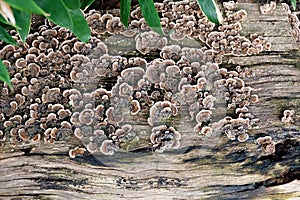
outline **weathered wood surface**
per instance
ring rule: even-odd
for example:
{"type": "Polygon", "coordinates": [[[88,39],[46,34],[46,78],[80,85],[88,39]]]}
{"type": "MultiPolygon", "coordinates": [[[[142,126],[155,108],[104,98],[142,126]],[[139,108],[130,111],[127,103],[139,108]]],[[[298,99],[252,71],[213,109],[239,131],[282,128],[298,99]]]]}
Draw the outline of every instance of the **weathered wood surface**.
{"type": "Polygon", "coordinates": [[[149,152],[141,147],[135,151],[127,153],[118,153],[114,156],[90,155],[80,158],[70,159],[68,155],[69,149],[81,144],[75,137],[49,145],[41,144],[34,146],[12,148],[8,146],[0,147],[0,199],[7,199],[289,199],[296,199],[300,197],[300,113],[300,87],[299,52],[296,42],[291,36],[291,30],[287,20],[287,12],[279,5],[275,14],[260,16],[257,5],[243,4],[239,6],[248,11],[247,21],[243,22],[243,34],[248,35],[255,32],[262,34],[272,42],[271,51],[249,57],[229,57],[223,65],[228,67],[238,65],[251,67],[257,76],[247,79],[246,84],[259,90],[260,102],[250,107],[251,113],[259,119],[258,128],[251,130],[249,141],[242,143],[229,141],[225,136],[210,138],[204,138],[189,132],[190,128],[183,124],[177,125],[186,131],[181,135],[187,135],[188,140],[184,140],[183,148],[161,154],[149,152]],[[275,155],[263,156],[255,141],[260,136],[271,135],[277,144],[275,155]],[[281,122],[282,112],[286,109],[295,109],[295,124],[288,126],[281,122]]]}

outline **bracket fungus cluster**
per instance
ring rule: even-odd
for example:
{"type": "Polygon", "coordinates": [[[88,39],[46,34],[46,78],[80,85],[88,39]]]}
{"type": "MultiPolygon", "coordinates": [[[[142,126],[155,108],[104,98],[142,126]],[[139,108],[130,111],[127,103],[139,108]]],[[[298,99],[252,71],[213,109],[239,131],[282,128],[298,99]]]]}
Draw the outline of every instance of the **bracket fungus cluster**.
{"type": "Polygon", "coordinates": [[[292,28],[292,32],[291,33],[292,35],[295,39],[299,47],[300,45],[300,31],[299,27],[300,23],[299,19],[295,14],[291,13],[291,12],[287,4],[285,4],[287,8],[289,14],[288,15],[288,21],[290,24],[292,28]]]}
{"type": "Polygon", "coordinates": [[[268,136],[263,136],[265,137],[259,137],[256,141],[262,148],[264,156],[265,155],[269,155],[275,153],[275,144],[277,144],[273,141],[272,137],[268,136]]]}
{"type": "Polygon", "coordinates": [[[286,124],[290,124],[294,123],[294,119],[293,118],[294,112],[295,114],[294,110],[286,110],[283,112],[283,116],[281,120],[281,121],[286,124]]]}
{"type": "Polygon", "coordinates": [[[267,3],[261,6],[260,7],[260,12],[263,14],[273,14],[275,12],[276,6],[276,2],[272,1],[269,3],[267,3]]]}
{"type": "Polygon", "coordinates": [[[69,30],[56,26],[48,21],[35,32],[30,34],[25,43],[20,40],[15,32],[10,32],[18,43],[18,47],[1,43],[0,57],[8,68],[15,91],[9,92],[7,85],[0,85],[1,98],[0,103],[0,142],[4,144],[8,140],[13,145],[35,142],[53,143],[58,140],[73,136],[82,141],[85,147],[71,149],[69,153],[71,158],[88,153],[100,152],[105,155],[112,155],[117,151],[125,150],[124,143],[140,138],[135,119],[145,117],[142,113],[147,113],[145,122],[150,126],[148,141],[154,151],[161,152],[170,149],[180,148],[180,140],[184,140],[184,134],[176,130],[177,126],[175,118],[179,118],[193,124],[194,132],[209,137],[221,132],[231,140],[246,141],[249,137],[247,131],[256,120],[247,107],[258,101],[256,90],[246,85],[242,78],[254,75],[250,69],[239,66],[234,70],[219,67],[225,55],[242,56],[254,55],[271,48],[271,46],[263,36],[255,35],[248,37],[241,35],[242,23],[247,14],[245,10],[238,10],[236,2],[224,3],[225,13],[225,22],[217,27],[206,18],[198,7],[197,2],[185,0],[180,2],[167,1],[155,4],[161,17],[161,23],[166,35],[161,36],[149,29],[138,7],[131,12],[132,20],[127,28],[120,22],[120,18],[111,14],[102,14],[94,9],[85,14],[92,33],[91,41],[86,44],[77,40],[69,30]],[[109,45],[105,44],[105,39],[117,36],[135,42],[135,52],[130,54],[114,55],[109,53],[109,45]],[[185,47],[176,43],[184,39],[190,39],[198,43],[199,47],[185,47]],[[218,108],[232,111],[233,116],[218,116],[218,108]],[[156,58],[152,59],[146,56],[152,53],[157,54],[156,58]]]}

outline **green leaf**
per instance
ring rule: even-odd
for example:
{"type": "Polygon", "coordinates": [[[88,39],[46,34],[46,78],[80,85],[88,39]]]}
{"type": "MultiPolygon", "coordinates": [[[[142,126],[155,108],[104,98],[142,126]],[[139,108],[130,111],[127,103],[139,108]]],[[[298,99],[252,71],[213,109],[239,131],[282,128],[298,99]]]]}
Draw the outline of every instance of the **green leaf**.
{"type": "Polygon", "coordinates": [[[90,30],[88,26],[87,22],[83,14],[80,9],[80,0],[62,0],[65,6],[66,6],[71,18],[72,22],[72,27],[68,27],[80,40],[87,43],[89,41],[90,37],[90,30]]]}
{"type": "Polygon", "coordinates": [[[18,45],[14,39],[13,39],[9,33],[7,33],[0,25],[0,40],[2,40],[7,43],[15,45],[18,45]]]}
{"type": "Polygon", "coordinates": [[[81,9],[85,9],[84,10],[90,6],[95,0],[82,0],[81,3],[81,9]]]}
{"type": "Polygon", "coordinates": [[[63,0],[63,2],[67,8],[71,10],[75,10],[80,8],[80,0],[63,0]]]}
{"type": "Polygon", "coordinates": [[[39,14],[42,15],[46,16],[49,15],[34,2],[36,1],[30,0],[25,0],[27,1],[21,0],[2,0],[8,3],[12,7],[19,10],[31,13],[39,14]]]}
{"type": "Polygon", "coordinates": [[[91,35],[89,27],[85,18],[84,17],[84,16],[80,9],[76,9],[78,10],[74,10],[70,11],[71,18],[73,23],[73,27],[69,29],[80,39],[80,40],[86,43],[90,40],[90,35],[91,35]]]}
{"type": "Polygon", "coordinates": [[[215,1],[216,0],[198,0],[198,3],[200,7],[203,12],[207,17],[210,21],[216,24],[222,24],[223,20],[222,14],[221,13],[215,1]]]}
{"type": "Polygon", "coordinates": [[[160,19],[154,4],[153,0],[138,0],[140,7],[142,13],[148,25],[156,32],[163,35],[164,34],[162,28],[161,29],[160,19]]]}
{"type": "Polygon", "coordinates": [[[72,27],[72,21],[69,13],[66,7],[62,1],[60,0],[35,0],[36,4],[43,10],[47,11],[50,15],[46,17],[53,22],[58,25],[64,27],[68,27],[66,28],[72,27]]]}
{"type": "Polygon", "coordinates": [[[24,43],[29,33],[30,29],[31,19],[31,15],[30,13],[18,10],[17,10],[13,8],[13,13],[16,21],[16,25],[21,28],[16,29],[19,34],[19,35],[24,43]]]}
{"type": "Polygon", "coordinates": [[[294,10],[296,9],[296,0],[291,0],[291,3],[294,10]]]}
{"type": "Polygon", "coordinates": [[[127,27],[128,27],[128,20],[130,15],[131,1],[132,0],[120,0],[120,15],[122,23],[127,27]]]}
{"type": "Polygon", "coordinates": [[[52,1],[46,0],[35,0],[38,5],[44,10],[45,10],[51,15],[46,18],[50,19],[53,22],[60,26],[68,28],[81,40],[85,42],[88,42],[90,38],[90,30],[88,26],[85,18],[79,7],[80,7],[80,1],[78,0],[50,0],[52,1]]]}
{"type": "Polygon", "coordinates": [[[0,22],[4,24],[15,28],[20,28],[18,27],[5,19],[0,13],[0,22]]]}
{"type": "Polygon", "coordinates": [[[10,76],[8,71],[5,65],[3,64],[1,58],[0,60],[0,80],[7,84],[10,89],[12,90],[13,88],[10,80],[10,76]]]}

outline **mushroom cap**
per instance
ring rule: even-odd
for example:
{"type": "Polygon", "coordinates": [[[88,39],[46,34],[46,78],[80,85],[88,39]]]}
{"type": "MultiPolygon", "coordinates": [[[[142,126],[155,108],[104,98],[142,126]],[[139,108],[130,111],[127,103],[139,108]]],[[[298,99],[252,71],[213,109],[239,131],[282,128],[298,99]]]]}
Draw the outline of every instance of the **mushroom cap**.
{"type": "Polygon", "coordinates": [[[249,135],[247,133],[243,133],[239,135],[238,136],[238,141],[240,142],[244,142],[248,140],[249,139],[249,135]]]}
{"type": "Polygon", "coordinates": [[[235,140],[236,138],[236,137],[235,133],[231,130],[226,130],[225,133],[228,139],[231,140],[235,140]]]}
{"type": "Polygon", "coordinates": [[[61,124],[61,128],[65,128],[70,129],[72,128],[72,125],[67,121],[62,121],[61,124]]]}
{"type": "Polygon", "coordinates": [[[266,136],[262,137],[259,137],[256,141],[259,145],[270,144],[272,141],[272,137],[270,136],[266,136]]]}
{"type": "Polygon", "coordinates": [[[104,140],[101,145],[100,149],[101,153],[103,153],[105,155],[113,155],[118,148],[117,147],[113,142],[112,140],[104,140]]]}
{"type": "Polygon", "coordinates": [[[127,97],[131,96],[131,95],[133,92],[133,87],[124,82],[125,83],[121,83],[119,86],[119,94],[117,95],[120,95],[122,97],[127,97]]]}
{"type": "Polygon", "coordinates": [[[99,120],[103,120],[105,112],[105,108],[104,105],[101,104],[99,105],[95,108],[94,109],[95,117],[99,120]]]}
{"type": "Polygon", "coordinates": [[[159,125],[161,126],[154,127],[150,136],[150,140],[156,152],[162,152],[166,149],[170,149],[171,148],[176,149],[180,147],[180,143],[179,141],[181,138],[181,134],[172,127],[168,127],[165,125],[159,125]]]}
{"type": "Polygon", "coordinates": [[[79,155],[83,155],[85,153],[86,149],[84,148],[75,147],[74,149],[70,149],[69,152],[69,154],[70,158],[74,158],[79,155]]]}
{"type": "Polygon", "coordinates": [[[202,129],[202,124],[198,123],[194,128],[194,132],[196,133],[200,133],[202,129]]]}
{"type": "Polygon", "coordinates": [[[176,61],[180,59],[180,53],[181,47],[178,45],[170,45],[168,46],[164,46],[160,52],[160,56],[165,59],[171,59],[176,61]]]}
{"type": "Polygon", "coordinates": [[[200,133],[208,137],[212,136],[213,132],[213,129],[212,128],[208,126],[204,126],[204,128],[203,126],[200,133]]]}
{"type": "Polygon", "coordinates": [[[131,114],[134,115],[138,114],[138,113],[141,109],[140,104],[137,100],[133,100],[130,102],[130,106],[131,114]]]}
{"type": "Polygon", "coordinates": [[[98,137],[105,136],[105,132],[103,131],[104,130],[98,129],[94,131],[94,135],[98,137]]]}
{"type": "Polygon", "coordinates": [[[18,135],[24,142],[28,140],[29,138],[28,134],[26,133],[25,129],[22,128],[18,130],[18,135]]]}
{"type": "Polygon", "coordinates": [[[202,110],[196,115],[196,119],[197,123],[202,124],[200,123],[205,122],[209,120],[212,114],[212,111],[210,110],[202,110]]]}
{"type": "Polygon", "coordinates": [[[89,142],[89,143],[86,147],[86,148],[90,153],[94,153],[98,150],[98,146],[94,143],[93,142],[89,142]]]}
{"type": "Polygon", "coordinates": [[[292,117],[294,114],[294,110],[284,110],[283,114],[285,118],[286,117],[292,117]]]}
{"type": "Polygon", "coordinates": [[[163,47],[167,45],[168,41],[166,37],[163,37],[161,36],[157,33],[153,31],[147,31],[149,32],[144,32],[140,34],[139,34],[135,37],[136,45],[136,49],[141,53],[145,55],[146,54],[152,51],[154,51],[158,49],[162,49],[163,47]]]}
{"type": "Polygon", "coordinates": [[[237,8],[238,4],[238,2],[230,1],[228,2],[223,2],[223,7],[228,10],[233,10],[237,8]]]}
{"type": "Polygon", "coordinates": [[[74,131],[74,135],[79,139],[82,139],[84,136],[82,130],[80,128],[76,128],[74,131]]]}
{"type": "Polygon", "coordinates": [[[32,139],[32,143],[33,141],[34,143],[40,141],[41,137],[41,135],[40,134],[36,134],[32,139]]]}
{"type": "Polygon", "coordinates": [[[274,142],[272,143],[271,143],[265,146],[264,150],[265,148],[265,150],[268,154],[272,154],[276,152],[276,147],[274,142]]]}
{"type": "Polygon", "coordinates": [[[78,119],[80,123],[87,125],[89,125],[93,123],[94,116],[95,114],[93,110],[91,109],[84,109],[84,110],[80,112],[78,119]]]}
{"type": "Polygon", "coordinates": [[[209,95],[205,97],[202,102],[204,108],[208,109],[212,109],[214,105],[214,102],[216,99],[217,98],[211,95],[209,95]]]}

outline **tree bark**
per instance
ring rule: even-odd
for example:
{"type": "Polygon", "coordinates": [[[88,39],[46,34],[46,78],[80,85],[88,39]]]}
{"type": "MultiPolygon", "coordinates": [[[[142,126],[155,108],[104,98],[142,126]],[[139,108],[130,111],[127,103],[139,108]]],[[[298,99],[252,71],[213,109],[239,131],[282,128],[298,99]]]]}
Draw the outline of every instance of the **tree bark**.
{"type": "MultiPolygon", "coordinates": [[[[263,36],[272,43],[271,51],[265,52],[255,56],[239,57],[228,56],[222,66],[227,67],[239,66],[251,68],[255,72],[256,76],[245,80],[247,85],[259,90],[259,102],[249,108],[254,116],[259,119],[256,129],[250,129],[250,139],[244,143],[229,140],[223,135],[217,137],[205,138],[192,133],[192,128],[185,124],[178,124],[178,128],[183,132],[183,143],[180,149],[159,154],[146,148],[149,142],[148,135],[144,139],[143,144],[128,152],[119,152],[112,156],[106,156],[99,154],[91,154],[72,159],[68,155],[69,149],[82,144],[73,136],[52,145],[39,144],[35,145],[11,147],[7,145],[0,147],[0,199],[7,199],[237,199],[279,199],[296,198],[300,196],[300,130],[300,67],[299,50],[295,40],[291,35],[291,29],[288,19],[287,13],[282,6],[278,5],[275,14],[261,15],[256,4],[242,4],[238,6],[248,11],[247,20],[242,23],[244,36],[255,32],[263,36]],[[264,155],[256,142],[257,137],[270,135],[276,143],[275,153],[270,155],[264,155]],[[285,109],[291,109],[295,111],[294,124],[286,125],[281,122],[282,114],[285,109]]],[[[145,119],[139,121],[141,130],[149,130],[145,119]]]]}

